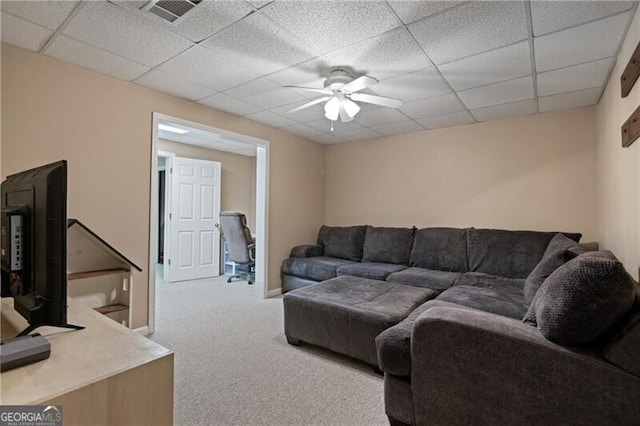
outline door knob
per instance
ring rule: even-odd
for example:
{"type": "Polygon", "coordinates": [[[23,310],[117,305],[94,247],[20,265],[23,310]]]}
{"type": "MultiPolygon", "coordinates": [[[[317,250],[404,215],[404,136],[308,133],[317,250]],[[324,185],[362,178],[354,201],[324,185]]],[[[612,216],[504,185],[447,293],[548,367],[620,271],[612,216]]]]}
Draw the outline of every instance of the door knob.
{"type": "Polygon", "coordinates": [[[217,228],[219,228],[220,224],[219,226],[219,223],[215,223],[214,226],[217,228]]]}

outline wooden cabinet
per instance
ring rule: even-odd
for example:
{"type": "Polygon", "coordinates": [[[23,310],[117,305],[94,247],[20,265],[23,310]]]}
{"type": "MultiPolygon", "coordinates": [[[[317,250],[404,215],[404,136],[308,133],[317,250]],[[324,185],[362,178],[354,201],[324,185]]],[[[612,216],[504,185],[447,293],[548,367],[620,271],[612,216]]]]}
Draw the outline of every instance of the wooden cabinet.
{"type": "Polygon", "coordinates": [[[133,272],[142,270],[112,246],[85,225],[76,219],[70,219],[68,224],[67,241],[67,268],[68,276],[67,295],[88,306],[127,327],[131,325],[131,290],[133,283],[133,272]]]}

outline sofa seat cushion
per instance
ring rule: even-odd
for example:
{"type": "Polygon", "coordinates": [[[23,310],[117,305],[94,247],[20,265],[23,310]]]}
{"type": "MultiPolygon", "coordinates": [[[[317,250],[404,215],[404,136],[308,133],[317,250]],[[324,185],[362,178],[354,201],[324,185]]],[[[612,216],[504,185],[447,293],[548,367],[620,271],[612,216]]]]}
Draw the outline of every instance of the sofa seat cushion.
{"type": "Polygon", "coordinates": [[[338,227],[328,226],[322,226],[318,234],[318,238],[317,243],[323,246],[323,252],[324,256],[338,258],[355,261],[360,261],[362,257],[364,240],[367,227],[363,225],[361,226],[338,227]]]}
{"type": "MultiPolygon", "coordinates": [[[[520,231],[515,231],[491,229],[467,229],[467,251],[469,262],[469,270],[473,272],[481,272],[511,278],[525,279],[542,258],[550,241],[558,233],[554,232],[520,231]]],[[[581,235],[564,233],[569,238],[578,241],[581,235]]]]}
{"type": "Polygon", "coordinates": [[[389,328],[378,335],[375,340],[378,354],[378,364],[383,372],[398,376],[410,376],[411,370],[411,336],[414,323],[421,314],[428,309],[434,307],[452,307],[464,309],[471,309],[453,303],[437,300],[431,300],[419,306],[409,315],[405,319],[394,326],[389,328]]]}
{"type": "Polygon", "coordinates": [[[341,276],[312,286],[288,292],[283,296],[285,335],[289,338],[316,345],[356,358],[374,365],[378,364],[375,339],[378,334],[406,318],[413,310],[437,295],[432,290],[349,276],[341,276]]]}
{"type": "Polygon", "coordinates": [[[461,272],[468,272],[467,249],[467,230],[455,228],[439,228],[426,228],[415,231],[414,241],[410,259],[410,266],[442,271],[461,272]]]}
{"type": "Polygon", "coordinates": [[[295,258],[286,259],[282,265],[282,272],[286,274],[318,281],[328,280],[337,276],[337,268],[356,263],[348,260],[330,257],[323,257],[295,258]]]}
{"type": "Polygon", "coordinates": [[[436,291],[440,292],[451,287],[456,279],[463,274],[456,272],[450,272],[427,269],[416,267],[410,267],[399,272],[395,272],[389,275],[386,279],[389,282],[391,282],[419,287],[429,288],[436,291]]]}
{"type": "Polygon", "coordinates": [[[454,286],[468,286],[479,287],[496,290],[502,292],[513,293],[517,295],[523,295],[523,291],[525,280],[521,279],[513,279],[489,274],[474,272],[470,272],[468,273],[462,274],[454,281],[454,286]]]}
{"type": "Polygon", "coordinates": [[[341,276],[345,275],[383,281],[391,274],[406,269],[406,266],[394,264],[369,262],[360,262],[338,267],[337,272],[337,276],[341,276]]]}
{"type": "Polygon", "coordinates": [[[441,293],[436,300],[445,301],[472,308],[482,311],[496,314],[516,319],[521,319],[526,312],[527,308],[523,294],[517,294],[513,292],[493,288],[469,286],[455,286],[441,293]]]}
{"type": "Polygon", "coordinates": [[[399,264],[408,265],[413,242],[414,228],[373,227],[368,225],[364,241],[362,262],[373,262],[399,264]]]}

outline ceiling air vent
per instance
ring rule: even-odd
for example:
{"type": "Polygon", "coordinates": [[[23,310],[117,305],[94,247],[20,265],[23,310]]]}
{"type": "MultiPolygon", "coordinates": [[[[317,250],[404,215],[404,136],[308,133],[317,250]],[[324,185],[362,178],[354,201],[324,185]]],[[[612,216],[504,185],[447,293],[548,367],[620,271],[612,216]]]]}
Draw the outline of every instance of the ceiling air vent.
{"type": "Polygon", "coordinates": [[[171,23],[176,23],[177,20],[189,12],[197,5],[203,1],[201,0],[155,0],[150,2],[143,8],[150,12],[171,23]]]}

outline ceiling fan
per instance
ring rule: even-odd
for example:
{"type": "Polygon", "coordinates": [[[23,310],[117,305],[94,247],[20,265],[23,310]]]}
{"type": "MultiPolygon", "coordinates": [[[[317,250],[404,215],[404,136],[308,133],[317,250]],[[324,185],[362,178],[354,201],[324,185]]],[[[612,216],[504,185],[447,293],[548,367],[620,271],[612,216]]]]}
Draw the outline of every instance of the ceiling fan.
{"type": "Polygon", "coordinates": [[[361,108],[355,101],[378,105],[386,107],[397,108],[402,107],[402,101],[398,99],[366,94],[358,92],[374,85],[380,82],[376,79],[365,75],[354,79],[347,74],[343,69],[336,69],[331,72],[330,77],[325,80],[323,89],[297,86],[286,86],[284,87],[316,92],[325,95],[292,109],[287,113],[293,113],[323,102],[326,102],[324,106],[325,117],[332,121],[336,121],[339,117],[342,122],[349,122],[353,120],[361,108]]]}

